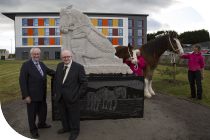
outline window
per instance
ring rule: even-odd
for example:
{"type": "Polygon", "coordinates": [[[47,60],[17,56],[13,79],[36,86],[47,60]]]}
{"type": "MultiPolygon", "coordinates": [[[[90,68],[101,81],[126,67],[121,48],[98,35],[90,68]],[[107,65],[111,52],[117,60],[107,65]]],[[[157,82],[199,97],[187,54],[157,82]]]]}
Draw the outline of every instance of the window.
{"type": "Polygon", "coordinates": [[[59,26],[60,19],[55,19],[55,26],[59,26]]]}
{"type": "Polygon", "coordinates": [[[60,59],[60,52],[55,52],[55,59],[60,59]]]}
{"type": "Polygon", "coordinates": [[[33,19],[33,26],[38,26],[38,19],[33,19]]]}
{"type": "Polygon", "coordinates": [[[102,28],[98,28],[98,30],[102,32],[102,28]]]}
{"type": "Polygon", "coordinates": [[[98,19],[98,25],[96,26],[102,26],[102,19],[98,19]]]}
{"type": "Polygon", "coordinates": [[[33,28],[33,36],[38,36],[38,28],[33,28]]]}
{"type": "Polygon", "coordinates": [[[22,26],[27,26],[27,19],[22,19],[22,26]]]}
{"type": "Polygon", "coordinates": [[[108,19],[108,26],[113,26],[113,20],[112,19],[108,19]]]}
{"type": "Polygon", "coordinates": [[[113,44],[113,38],[106,38],[111,42],[109,43],[113,44]]]}
{"type": "Polygon", "coordinates": [[[128,20],[128,27],[133,27],[133,20],[128,20]]]}
{"type": "Polygon", "coordinates": [[[143,20],[138,20],[138,27],[142,27],[142,24],[143,20]]]}
{"type": "Polygon", "coordinates": [[[123,36],[123,29],[118,29],[118,36],[123,36]]]}
{"type": "Polygon", "coordinates": [[[28,52],[22,52],[22,59],[28,59],[28,52]]]}
{"type": "Polygon", "coordinates": [[[55,28],[55,34],[56,36],[60,36],[60,32],[59,28],[55,28]]]}
{"type": "Polygon", "coordinates": [[[22,38],[22,45],[27,45],[27,38],[22,38]]]}
{"type": "Polygon", "coordinates": [[[142,36],[142,29],[138,29],[138,36],[142,36]]]}
{"type": "Polygon", "coordinates": [[[22,36],[27,36],[27,28],[22,28],[22,36]]]}
{"type": "Polygon", "coordinates": [[[123,27],[123,20],[122,19],[118,19],[118,27],[123,27]]]}
{"type": "Polygon", "coordinates": [[[33,38],[33,45],[38,45],[38,38],[33,38]]]}
{"type": "Polygon", "coordinates": [[[113,36],[113,34],[112,29],[108,29],[108,36],[113,36]]]}
{"type": "Polygon", "coordinates": [[[133,45],[133,39],[132,38],[128,38],[128,43],[130,43],[130,45],[133,45]]]}
{"type": "Polygon", "coordinates": [[[128,29],[128,36],[132,36],[133,35],[132,30],[133,29],[128,29]]]}
{"type": "Polygon", "coordinates": [[[118,38],[118,45],[123,45],[123,38],[118,38]]]}
{"type": "Polygon", "coordinates": [[[90,18],[90,22],[92,23],[92,18],[90,18]]]}
{"type": "Polygon", "coordinates": [[[44,45],[49,45],[49,38],[44,38],[44,45]]]}
{"type": "Polygon", "coordinates": [[[49,36],[49,28],[44,28],[44,34],[45,36],[49,36]]]}
{"type": "Polygon", "coordinates": [[[60,38],[55,38],[55,45],[60,45],[60,38]]]}
{"type": "Polygon", "coordinates": [[[138,45],[142,45],[142,38],[138,38],[138,45]]]}
{"type": "Polygon", "coordinates": [[[49,19],[47,18],[48,19],[44,19],[44,26],[49,26],[49,19]]]}

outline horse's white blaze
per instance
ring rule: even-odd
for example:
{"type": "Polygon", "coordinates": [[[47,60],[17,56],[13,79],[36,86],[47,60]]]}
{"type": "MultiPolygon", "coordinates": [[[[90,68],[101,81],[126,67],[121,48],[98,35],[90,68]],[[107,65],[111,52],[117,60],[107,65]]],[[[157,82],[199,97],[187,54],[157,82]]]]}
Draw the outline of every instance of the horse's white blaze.
{"type": "Polygon", "coordinates": [[[148,83],[148,88],[149,92],[151,95],[155,95],[155,93],[152,88],[152,80],[149,80],[148,83]]]}
{"type": "Polygon", "coordinates": [[[136,53],[137,51],[136,50],[132,50],[133,54],[133,58],[135,58],[130,61],[134,64],[138,63],[137,62],[137,58],[136,53]]]}
{"type": "Polygon", "coordinates": [[[145,82],[144,95],[146,98],[151,98],[153,96],[149,93],[148,88],[148,79],[145,78],[145,82]]]}
{"type": "Polygon", "coordinates": [[[181,52],[178,54],[184,54],[183,48],[182,47],[178,39],[174,38],[174,40],[175,40],[178,47],[178,50],[181,52]]]}

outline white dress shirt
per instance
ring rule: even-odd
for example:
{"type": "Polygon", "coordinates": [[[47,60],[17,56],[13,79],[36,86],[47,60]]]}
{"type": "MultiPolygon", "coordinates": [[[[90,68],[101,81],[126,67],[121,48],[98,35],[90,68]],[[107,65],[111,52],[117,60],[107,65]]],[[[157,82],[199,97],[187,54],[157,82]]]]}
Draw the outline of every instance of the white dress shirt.
{"type": "Polygon", "coordinates": [[[72,62],[72,59],[71,61],[68,65],[64,64],[64,69],[63,69],[64,71],[66,65],[68,68],[67,67],[66,71],[65,75],[63,79],[63,84],[67,76],[71,66],[72,62]]]}

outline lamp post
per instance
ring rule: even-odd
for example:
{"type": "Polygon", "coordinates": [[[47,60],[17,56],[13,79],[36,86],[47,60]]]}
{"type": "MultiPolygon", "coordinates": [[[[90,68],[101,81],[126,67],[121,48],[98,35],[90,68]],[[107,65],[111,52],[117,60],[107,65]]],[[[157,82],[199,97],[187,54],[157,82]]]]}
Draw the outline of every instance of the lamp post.
{"type": "Polygon", "coordinates": [[[12,57],[12,38],[11,40],[11,59],[12,57]]]}

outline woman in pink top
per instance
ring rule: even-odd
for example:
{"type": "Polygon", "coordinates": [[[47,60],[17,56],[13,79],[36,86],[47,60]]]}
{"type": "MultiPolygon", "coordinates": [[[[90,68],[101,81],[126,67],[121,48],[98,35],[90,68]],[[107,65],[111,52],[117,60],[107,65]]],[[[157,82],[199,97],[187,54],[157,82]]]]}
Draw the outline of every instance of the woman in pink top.
{"type": "Polygon", "coordinates": [[[203,57],[199,51],[200,51],[201,47],[201,45],[197,44],[195,45],[194,46],[194,52],[190,54],[186,54],[181,56],[180,57],[184,59],[189,59],[188,66],[188,79],[190,84],[191,92],[191,96],[187,98],[195,98],[194,101],[201,100],[202,98],[202,86],[201,79],[204,79],[204,61],[203,57]],[[197,97],[196,99],[195,82],[196,80],[197,90],[197,97]]]}
{"type": "Polygon", "coordinates": [[[130,60],[126,60],[125,64],[126,63],[129,67],[130,65],[130,69],[134,72],[133,73],[138,75],[141,76],[143,75],[142,69],[145,68],[146,64],[144,59],[140,56],[140,51],[139,50],[135,50],[138,52],[136,52],[137,60],[137,64],[130,63],[132,62],[130,60]]]}

